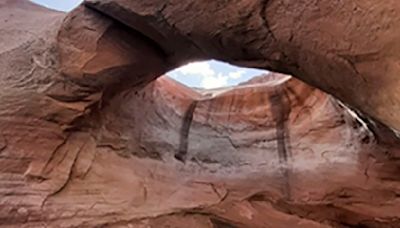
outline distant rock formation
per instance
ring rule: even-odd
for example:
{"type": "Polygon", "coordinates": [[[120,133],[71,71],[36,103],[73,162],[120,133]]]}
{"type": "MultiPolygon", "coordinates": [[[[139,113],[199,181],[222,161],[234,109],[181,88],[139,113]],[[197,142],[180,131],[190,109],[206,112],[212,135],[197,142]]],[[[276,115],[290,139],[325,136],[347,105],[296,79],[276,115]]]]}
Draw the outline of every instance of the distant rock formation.
{"type": "Polygon", "coordinates": [[[0,0],[0,225],[7,227],[193,227],[200,228],[373,227],[400,227],[400,144],[393,129],[400,129],[398,85],[397,42],[400,5],[391,0],[375,1],[319,1],[314,3],[299,1],[271,1],[241,0],[237,1],[151,0],[89,0],[69,14],[48,10],[22,0],[0,0]],[[255,78],[236,87],[204,91],[197,91],[160,75],[189,61],[213,58],[244,66],[257,67],[294,75],[294,77],[276,73],[255,78]]]}

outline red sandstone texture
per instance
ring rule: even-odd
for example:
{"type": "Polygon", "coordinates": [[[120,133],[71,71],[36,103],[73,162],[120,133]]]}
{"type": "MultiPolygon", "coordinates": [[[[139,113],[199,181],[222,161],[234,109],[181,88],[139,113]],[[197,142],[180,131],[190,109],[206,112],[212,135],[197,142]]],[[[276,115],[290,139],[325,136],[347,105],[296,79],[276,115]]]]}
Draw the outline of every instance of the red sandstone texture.
{"type": "Polygon", "coordinates": [[[397,23],[399,4],[395,1],[264,1],[162,1],[90,0],[67,15],[42,8],[22,0],[0,0],[0,225],[6,227],[183,227],[209,228],[322,227],[400,227],[400,145],[393,129],[399,129],[397,82],[397,23]],[[195,91],[167,77],[157,78],[166,72],[189,61],[214,58],[241,65],[258,67],[292,74],[296,77],[275,73],[258,77],[237,87],[205,91],[195,91]]]}

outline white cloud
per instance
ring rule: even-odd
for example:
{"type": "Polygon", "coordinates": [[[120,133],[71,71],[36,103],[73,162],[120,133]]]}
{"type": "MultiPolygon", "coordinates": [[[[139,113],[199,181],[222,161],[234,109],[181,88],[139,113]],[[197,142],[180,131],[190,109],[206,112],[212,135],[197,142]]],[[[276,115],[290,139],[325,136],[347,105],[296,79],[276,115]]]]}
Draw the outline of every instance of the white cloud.
{"type": "Polygon", "coordinates": [[[242,77],[246,72],[245,70],[240,70],[232,71],[226,74],[226,75],[222,73],[218,72],[214,69],[212,67],[209,62],[195,62],[186,65],[177,69],[171,73],[172,77],[178,80],[183,77],[196,77],[200,82],[199,86],[203,88],[209,89],[229,86],[229,79],[238,79],[242,77]]]}
{"type": "Polygon", "coordinates": [[[211,77],[215,75],[216,74],[214,70],[211,67],[209,63],[205,62],[194,62],[196,63],[191,63],[184,66],[178,69],[178,72],[182,73],[184,75],[196,75],[206,77],[211,77]]]}
{"type": "Polygon", "coordinates": [[[221,74],[217,74],[219,75],[208,77],[210,76],[203,77],[202,79],[201,86],[206,89],[211,89],[215,88],[224,87],[228,85],[228,77],[221,74]]]}
{"type": "Polygon", "coordinates": [[[233,79],[238,79],[242,77],[246,72],[243,70],[236,70],[238,71],[230,72],[228,75],[229,77],[233,79]]]}

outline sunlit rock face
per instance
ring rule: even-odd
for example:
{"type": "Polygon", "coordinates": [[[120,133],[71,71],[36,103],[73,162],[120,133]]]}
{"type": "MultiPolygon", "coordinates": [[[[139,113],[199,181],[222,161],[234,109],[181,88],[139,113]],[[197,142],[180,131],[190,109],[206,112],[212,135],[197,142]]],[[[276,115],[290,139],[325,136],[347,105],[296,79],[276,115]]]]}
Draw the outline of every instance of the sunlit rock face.
{"type": "MultiPolygon", "coordinates": [[[[375,218],[396,217],[399,205],[396,201],[396,188],[392,181],[385,181],[385,176],[395,175],[395,160],[386,160],[388,168],[383,168],[374,161],[375,155],[384,159],[384,149],[378,146],[371,132],[346,109],[331,97],[289,76],[274,74],[258,77],[238,87],[196,92],[168,78],[162,78],[136,92],[126,92],[117,97],[114,103],[102,111],[99,132],[99,144],[109,152],[106,162],[111,161],[111,156],[122,157],[132,162],[131,173],[141,172],[133,176],[141,181],[146,180],[146,197],[140,191],[136,197],[146,202],[131,211],[139,210],[143,207],[147,213],[157,213],[156,218],[140,221],[153,226],[173,224],[177,227],[184,227],[186,223],[193,222],[196,227],[212,227],[220,221],[235,227],[325,227],[361,224],[372,227],[394,225],[398,222],[376,223],[375,218]],[[165,206],[165,212],[158,211],[165,206]],[[384,206],[375,205],[384,202],[384,206]]],[[[122,194],[127,191],[114,185],[112,190],[122,194]]],[[[118,180],[122,178],[113,176],[114,181],[118,180]]]]}
{"type": "MultiPolygon", "coordinates": [[[[212,1],[218,9],[213,20],[185,15],[208,5],[199,1],[167,1],[162,11],[154,11],[157,1],[87,1],[88,7],[82,6],[67,15],[44,9],[22,0],[0,0],[0,101],[0,225],[7,227],[194,227],[198,228],[333,227],[400,227],[399,143],[390,128],[397,128],[396,95],[385,89],[392,77],[382,70],[382,83],[369,82],[363,87],[356,78],[339,81],[348,74],[347,63],[323,55],[317,52],[341,47],[319,37],[320,27],[297,27],[290,40],[294,46],[283,46],[280,34],[286,34],[276,21],[284,11],[270,11],[280,7],[275,0],[263,5],[257,1],[240,1],[225,8],[224,1],[212,1]],[[331,93],[343,102],[291,76],[275,73],[257,77],[236,87],[210,90],[191,89],[167,77],[158,77],[190,60],[210,58],[214,57],[235,63],[291,72],[298,77],[331,93]],[[251,9],[258,9],[271,23],[275,36],[250,33],[254,40],[237,42],[243,29],[256,32],[261,19],[247,14],[247,24],[237,24],[237,17],[251,9]],[[380,90],[388,100],[372,99],[371,103],[365,102],[380,90]],[[219,30],[226,21],[232,21],[232,31],[219,30]],[[196,31],[183,30],[189,24],[195,25],[196,31]],[[315,39],[299,39],[309,34],[316,34],[315,39]],[[238,51],[247,41],[251,49],[238,51]],[[263,46],[264,41],[273,42],[273,46],[263,46]],[[180,14],[185,20],[174,23],[180,14]],[[224,45],[231,47],[230,52],[224,52],[224,45]],[[346,104],[359,108],[350,111],[346,104]],[[388,111],[390,118],[382,110],[388,111]]],[[[351,8],[349,2],[335,2],[343,5],[331,14],[322,14],[317,21],[335,24],[337,31],[330,35],[357,34],[357,30],[346,29],[332,19],[350,20],[350,26],[368,17],[357,10],[368,10],[376,13],[391,7],[394,13],[397,9],[395,2],[387,0],[374,5],[368,1],[358,8],[351,8]],[[351,9],[352,14],[339,13],[351,9]]],[[[318,14],[313,9],[328,9],[333,3],[326,1],[301,7],[301,1],[295,1],[290,16],[301,10],[304,19],[318,14]]],[[[396,18],[380,17],[373,19],[389,31],[396,31],[396,18]]],[[[396,58],[396,54],[381,55],[383,51],[374,56],[375,62],[390,65],[396,58]]],[[[347,40],[351,47],[343,52],[364,47],[360,35],[347,40]]],[[[376,45],[396,49],[392,35],[382,40],[377,38],[376,45]]],[[[357,64],[350,65],[363,75],[357,64]]]]}

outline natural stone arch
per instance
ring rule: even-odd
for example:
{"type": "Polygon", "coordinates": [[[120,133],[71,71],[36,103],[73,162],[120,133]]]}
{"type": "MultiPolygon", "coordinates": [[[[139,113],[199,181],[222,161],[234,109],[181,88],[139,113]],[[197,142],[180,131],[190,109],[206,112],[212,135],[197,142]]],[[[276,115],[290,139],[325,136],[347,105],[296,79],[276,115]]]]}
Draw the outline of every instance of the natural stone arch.
{"type": "Polygon", "coordinates": [[[226,1],[211,1],[206,3],[194,0],[182,1],[171,0],[167,1],[109,1],[87,0],[85,5],[122,22],[156,42],[173,59],[183,59],[193,56],[210,57],[242,66],[255,67],[291,74],[310,84],[330,93],[346,103],[395,129],[400,129],[400,123],[395,114],[399,111],[399,99],[397,94],[398,82],[398,50],[397,40],[400,33],[397,25],[400,21],[399,14],[400,9],[396,1],[390,0],[378,4],[373,0],[348,2],[332,1],[316,1],[312,3],[305,1],[277,1],[244,0],[232,2],[226,1]],[[368,96],[371,91],[377,91],[373,96],[368,96]],[[353,83],[346,83],[349,79],[353,83]]]}
{"type": "MultiPolygon", "coordinates": [[[[386,144],[376,142],[338,102],[320,91],[296,80],[278,76],[262,86],[244,87],[207,99],[168,80],[161,80],[142,88],[161,74],[188,61],[213,58],[243,66],[265,68],[292,74],[331,93],[395,129],[397,119],[377,111],[380,106],[390,113],[397,113],[396,105],[390,107],[387,102],[396,101],[396,97],[389,88],[383,101],[380,96],[364,104],[367,90],[361,77],[352,77],[355,87],[339,79],[365,72],[347,58],[354,57],[356,61],[375,61],[394,68],[396,27],[390,24],[397,24],[397,3],[388,0],[378,4],[363,0],[361,9],[352,7],[356,2],[316,1],[314,5],[300,1],[237,1],[233,4],[223,1],[160,1],[89,1],[68,15],[43,9],[25,1],[3,1],[0,14],[7,22],[0,27],[7,35],[7,45],[0,46],[1,85],[0,100],[4,105],[0,107],[0,190],[0,221],[8,226],[39,226],[44,223],[50,226],[139,226],[216,227],[228,226],[235,227],[318,227],[347,226],[388,227],[399,225],[398,182],[398,142],[386,144]],[[308,39],[322,22],[339,26],[336,36],[359,33],[350,29],[352,25],[360,25],[363,29],[383,32],[370,24],[364,10],[378,13],[387,11],[392,19],[373,20],[392,34],[380,42],[349,35],[350,48],[339,54],[329,52],[331,47],[320,40],[308,39]],[[184,113],[194,100],[200,100],[195,120],[198,125],[193,127],[201,141],[229,149],[219,151],[212,157],[205,153],[206,143],[190,149],[200,151],[200,160],[183,164],[169,155],[169,151],[177,151],[175,141],[184,113]],[[245,114],[224,105],[229,101],[243,106],[246,101],[256,101],[245,107],[245,114]],[[233,134],[202,136],[201,132],[216,132],[226,124],[233,134]],[[365,47],[374,44],[386,47],[377,54],[364,54],[365,47]],[[281,138],[290,133],[291,144],[291,157],[274,152],[284,151],[288,142],[281,138]],[[303,28],[301,19],[308,20],[320,14],[315,23],[303,28]],[[252,144],[266,146],[263,150],[247,150],[252,144]],[[299,20],[277,20],[285,13],[299,20]],[[233,155],[237,156],[226,169],[222,163],[230,160],[233,155]],[[274,130],[276,126],[290,129],[291,133],[274,130]],[[236,126],[235,122],[250,126],[250,130],[236,126]],[[324,14],[323,10],[338,9],[332,14],[324,14]],[[341,27],[340,19],[353,22],[341,27]],[[243,139],[241,130],[252,136],[243,139]],[[168,156],[160,158],[160,151],[168,156]],[[314,6],[323,12],[314,11],[314,6]]],[[[396,84],[391,74],[386,74],[388,84],[365,83],[372,87],[384,84],[379,90],[396,84]]],[[[335,43],[333,48],[343,47],[335,43]]]]}

